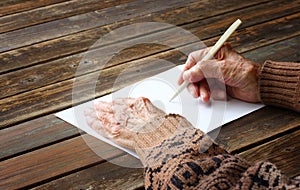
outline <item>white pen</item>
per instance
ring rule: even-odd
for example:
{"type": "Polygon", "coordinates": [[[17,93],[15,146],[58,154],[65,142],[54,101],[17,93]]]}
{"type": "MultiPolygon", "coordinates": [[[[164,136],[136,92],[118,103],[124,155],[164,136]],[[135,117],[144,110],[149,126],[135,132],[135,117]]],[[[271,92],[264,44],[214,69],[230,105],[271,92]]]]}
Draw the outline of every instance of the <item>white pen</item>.
{"type": "MultiPolygon", "coordinates": [[[[237,19],[225,32],[216,43],[204,57],[202,60],[204,61],[207,60],[211,59],[215,54],[222,46],[231,35],[239,26],[242,23],[240,19],[237,19]]],[[[174,98],[178,95],[187,87],[189,83],[186,81],[184,81],[184,82],[179,88],[177,91],[172,97],[169,101],[171,102],[174,98]]]]}

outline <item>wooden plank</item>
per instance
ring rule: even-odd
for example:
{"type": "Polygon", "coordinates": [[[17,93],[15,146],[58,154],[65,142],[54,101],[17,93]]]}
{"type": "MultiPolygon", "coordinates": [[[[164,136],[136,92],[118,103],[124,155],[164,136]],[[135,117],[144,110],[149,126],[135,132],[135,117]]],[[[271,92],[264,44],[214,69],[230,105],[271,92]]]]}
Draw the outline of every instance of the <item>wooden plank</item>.
{"type": "Polygon", "coordinates": [[[57,118],[53,115],[49,115],[44,117],[35,119],[15,126],[14,127],[1,130],[0,135],[0,160],[4,160],[14,156],[26,153],[26,152],[34,150],[44,146],[76,136],[79,136],[80,130],[69,124],[57,118]]]}
{"type": "MultiPolygon", "coordinates": [[[[76,173],[70,172],[80,169],[77,167],[82,167],[84,168],[90,165],[96,164],[101,161],[85,144],[79,137],[57,144],[11,159],[0,162],[0,175],[3,179],[0,180],[0,187],[6,188],[18,188],[30,186],[31,187],[35,186],[34,184],[40,184],[40,181],[48,181],[48,178],[57,179],[38,187],[42,189],[53,187],[82,187],[104,187],[109,188],[126,187],[132,184],[134,187],[142,185],[142,175],[140,170],[121,168],[108,163],[104,165],[101,164],[94,167],[82,170],[76,173]],[[74,173],[62,178],[60,176],[69,173],[74,173]],[[124,179],[123,173],[129,174],[124,179]],[[105,175],[107,178],[101,180],[105,175]],[[131,183],[126,182],[127,178],[131,183]],[[117,170],[119,172],[110,173],[117,170]],[[19,175],[14,175],[16,171],[19,175]],[[33,159],[37,162],[32,163],[33,159]],[[16,166],[17,171],[13,170],[16,166]],[[102,168],[111,168],[106,170],[102,168]],[[48,168],[50,164],[52,168],[48,168]],[[16,180],[20,183],[15,183],[16,180]]],[[[264,154],[260,157],[253,155],[247,158],[248,152],[241,154],[251,161],[251,158],[260,159],[268,159],[272,157],[278,157],[277,152],[271,151],[270,154],[264,154]]],[[[278,140],[280,143],[291,149],[283,149],[291,154],[295,153],[299,145],[295,146],[289,146],[285,141],[278,140]]],[[[268,126],[269,131],[274,131],[278,130],[278,126],[286,126],[286,124],[281,123],[277,126],[268,126]]],[[[288,156],[290,164],[296,164],[298,159],[293,156],[288,156]]],[[[281,118],[285,118],[285,122],[290,121],[291,118],[286,118],[284,112],[282,115],[282,110],[277,110],[281,118]]],[[[266,119],[271,123],[276,123],[274,117],[278,118],[277,114],[272,118],[265,118],[264,124],[266,127],[266,119]]],[[[250,123],[248,119],[246,129],[251,125],[254,132],[255,125],[257,127],[256,123],[250,123]]],[[[97,145],[93,148],[103,148],[104,144],[97,140],[97,145]]],[[[291,142],[299,142],[299,129],[296,137],[295,136],[291,142]]],[[[260,150],[263,152],[271,147],[275,147],[273,144],[260,150]]],[[[267,130],[263,128],[264,133],[261,135],[256,134],[256,136],[261,136],[264,134],[269,134],[267,130]]],[[[116,152],[111,150],[109,144],[108,144],[105,151],[116,152]]],[[[282,166],[278,165],[284,172],[287,166],[282,166]]],[[[256,148],[249,150],[254,153],[257,152],[256,148]]],[[[279,163],[283,163],[283,160],[277,160],[276,164],[279,163]]],[[[262,123],[258,119],[257,123],[262,123]]],[[[266,114],[264,115],[268,116],[271,114],[266,114]]],[[[126,162],[129,160],[126,157],[126,162]]],[[[239,139],[243,137],[238,137],[239,139]]]]}
{"type": "Polygon", "coordinates": [[[268,139],[294,129],[299,128],[300,124],[300,114],[296,112],[279,108],[271,107],[267,106],[259,110],[243,117],[231,123],[225,125],[219,130],[209,133],[216,137],[216,142],[224,147],[228,151],[232,153],[239,153],[246,149],[250,148],[258,144],[264,143],[268,139]]]}
{"type": "Polygon", "coordinates": [[[71,17],[64,19],[49,22],[15,31],[0,34],[1,45],[0,52],[2,52],[30,45],[40,42],[72,34],[106,25],[106,30],[113,30],[122,26],[127,25],[132,21],[137,22],[145,22],[149,21],[160,22],[164,22],[177,25],[177,23],[190,22],[209,17],[213,15],[220,14],[228,12],[245,7],[269,1],[270,0],[261,0],[253,2],[241,2],[237,0],[230,1],[230,3],[224,4],[224,2],[220,0],[212,0],[208,5],[205,0],[194,2],[196,0],[156,1],[145,0],[142,7],[140,1],[136,1],[118,6],[104,9],[97,11],[71,17]],[[184,8],[189,6],[194,8],[186,14],[189,14],[189,19],[171,16],[166,11],[170,10],[180,12],[184,12],[187,10],[184,8]],[[157,15],[165,15],[162,17],[157,17],[157,15]]]}
{"type": "Polygon", "coordinates": [[[300,128],[293,132],[256,147],[238,154],[245,159],[252,162],[256,162],[264,160],[267,160],[275,164],[283,173],[289,177],[293,177],[299,175],[300,175],[300,161],[299,163],[300,157],[300,128]]]}
{"type": "MultiPolygon", "coordinates": [[[[61,175],[67,174],[80,169],[82,167],[84,168],[90,165],[96,164],[101,161],[85,144],[85,142],[79,137],[56,144],[18,157],[3,161],[0,164],[0,180],[0,187],[19,188],[28,186],[32,186],[41,181],[47,181],[52,178],[56,180],[41,186],[41,188],[53,187],[61,185],[64,187],[84,187],[87,185],[91,186],[110,187],[126,186],[130,185],[126,181],[128,178],[133,184],[132,185],[137,186],[141,185],[142,179],[141,170],[130,169],[130,174],[139,176],[136,178],[130,175],[122,179],[121,174],[127,172],[128,170],[124,168],[123,169],[117,168],[119,172],[116,176],[110,172],[112,170],[98,170],[98,168],[102,168],[102,165],[98,165],[94,167],[69,175],[65,178],[61,178],[61,175]],[[103,179],[96,183],[92,182],[98,181],[100,176],[106,176],[107,175],[108,179],[103,179]],[[90,179],[89,176],[95,176],[90,179]],[[113,183],[117,181],[117,185],[113,183]],[[15,183],[16,180],[20,183],[15,183]],[[16,170],[13,168],[19,168],[16,170]]],[[[263,134],[257,134],[255,129],[256,136],[262,136],[278,130],[278,126],[287,126],[283,123],[281,123],[277,126],[269,126],[266,129],[262,128],[264,132],[263,134]]],[[[279,115],[269,118],[270,114],[265,114],[263,121],[266,127],[268,122],[276,123],[274,117],[278,118],[279,115]]],[[[97,144],[94,148],[99,148],[105,146],[106,151],[114,152],[109,145],[106,146],[102,142],[97,140],[97,144]]],[[[237,135],[237,137],[232,137],[232,141],[242,139],[241,134],[230,131],[233,134],[237,135]]],[[[292,164],[297,163],[298,159],[294,157],[289,157],[292,164]]],[[[278,110],[281,119],[284,118],[284,111],[282,115],[282,110],[278,110]]],[[[267,158],[272,157],[276,158],[277,154],[276,155],[270,154],[267,158]]],[[[299,132],[298,135],[294,138],[295,142],[298,142],[299,132]]],[[[289,121],[293,118],[285,118],[285,122],[289,121]]],[[[290,151],[294,151],[299,146],[299,142],[297,146],[290,151]]],[[[258,117],[257,123],[261,123],[261,119],[258,117]]],[[[286,142],[279,140],[283,144],[287,145],[286,142]]],[[[255,122],[250,124],[257,127],[255,122]]],[[[299,117],[295,114],[298,119],[298,127],[299,125],[299,117]]],[[[283,160],[276,162],[282,164],[283,160]]],[[[107,164],[103,167],[112,166],[107,164]]],[[[269,110],[273,113],[274,115],[274,110],[269,110]]],[[[251,152],[256,152],[254,148],[251,152]]],[[[117,167],[113,167],[113,172],[117,167]]],[[[116,156],[119,154],[111,155],[112,156],[116,156]]],[[[252,133],[248,132],[247,135],[252,133]]],[[[278,166],[283,169],[284,167],[278,166]]],[[[244,155],[248,155],[246,152],[244,155]]],[[[128,159],[126,159],[127,164],[128,159]]]]}
{"type": "MultiPolygon", "coordinates": [[[[57,110],[71,106],[72,95],[73,79],[68,79],[70,80],[59,82],[54,80],[55,84],[47,86],[21,94],[0,100],[1,113],[1,117],[6,119],[0,120],[0,126],[5,126],[7,125],[43,114],[49,113],[50,110],[54,111],[57,110]],[[10,101],[10,105],[6,103],[10,101]]],[[[122,65],[119,65],[115,68],[109,68],[101,73],[101,78],[106,81],[102,81],[101,86],[96,90],[100,90],[97,96],[100,96],[111,91],[115,80],[123,69],[131,68],[131,79],[124,83],[123,86],[127,85],[135,81],[137,81],[147,76],[152,76],[155,72],[149,72],[152,71],[160,72],[164,68],[170,68],[170,64],[162,64],[161,61],[154,61],[150,64],[146,62],[154,58],[159,59],[164,59],[177,64],[184,63],[184,57],[174,50],[167,52],[152,56],[145,59],[133,61],[122,65]],[[147,66],[149,71],[144,71],[143,76],[140,70],[144,68],[143,63],[147,66]]],[[[270,42],[274,43],[275,40],[280,40],[280,35],[285,38],[286,34],[282,30],[277,34],[275,29],[272,34],[273,35],[263,34],[267,40],[270,36],[274,41],[265,41],[266,45],[270,42]]],[[[60,68],[60,70],[56,71],[55,70],[57,66],[52,65],[48,68],[56,74],[62,71],[68,71],[74,62],[69,61],[68,59],[66,63],[58,62],[58,64],[69,67],[65,69],[60,68]]],[[[77,78],[78,81],[83,81],[82,85],[90,84],[91,77],[100,76],[98,72],[82,77],[77,78]]],[[[82,99],[79,101],[84,101],[91,98],[91,94],[85,94],[86,92],[82,91],[82,99]]],[[[193,44],[184,47],[186,52],[190,52],[194,48],[193,44]]],[[[45,77],[36,76],[36,80],[41,80],[38,82],[43,82],[44,78],[45,77]]],[[[248,45],[252,42],[246,43],[244,41],[244,47],[252,48],[248,45]]],[[[86,65],[89,69],[93,64],[91,63],[86,65]]],[[[270,22],[276,22],[277,26],[281,24],[275,20],[270,22]]],[[[236,34],[242,38],[247,35],[236,34]]],[[[298,15],[294,16],[295,20],[299,19],[298,15]]],[[[286,32],[293,31],[289,27],[286,32]]],[[[231,42],[238,40],[232,38],[231,42]]],[[[285,24],[287,19],[283,19],[285,24]]],[[[70,58],[74,60],[74,56],[70,58]]],[[[44,64],[43,68],[47,68],[44,64]]],[[[295,23],[299,25],[299,22],[295,23]]],[[[243,30],[247,32],[249,30],[243,30]]],[[[78,63],[78,60],[74,63],[78,63]]]]}
{"type": "MultiPolygon", "coordinates": [[[[100,27],[98,28],[82,32],[72,35],[28,46],[0,54],[1,59],[0,63],[1,69],[0,73],[45,62],[51,60],[64,56],[88,50],[91,45],[103,35],[107,32],[107,27],[100,27]],[[49,52],[46,54],[43,52],[49,52]]],[[[181,26],[185,29],[190,31],[197,35],[201,39],[205,39],[211,36],[220,35],[221,31],[216,29],[214,23],[218,22],[218,26],[226,28],[235,18],[240,17],[243,21],[241,28],[253,25],[257,22],[257,15],[261,18],[260,22],[266,21],[279,16],[284,16],[287,14],[291,14],[299,10],[300,6],[296,1],[290,2],[285,1],[272,1],[265,4],[261,4],[254,7],[248,7],[232,12],[225,14],[228,16],[221,15],[201,20],[201,23],[197,22],[181,26]],[[267,10],[273,10],[265,15],[266,7],[270,7],[267,10]],[[208,27],[210,26],[215,28],[209,28],[207,30],[203,30],[203,26],[208,27]],[[247,11],[247,15],[243,13],[247,11]],[[267,16],[262,17],[262,14],[267,16]],[[278,5],[278,4],[280,4],[280,10],[278,5]]],[[[173,16],[167,17],[165,15],[172,15],[176,11],[176,17],[183,18],[185,20],[179,19],[183,22],[188,21],[192,11],[192,7],[187,7],[179,10],[180,9],[168,11],[164,14],[154,15],[153,13],[151,20],[163,19],[168,22],[170,22],[169,18],[173,18],[173,16]]],[[[158,49],[151,48],[147,51],[149,55],[163,50],[163,48],[158,49]]],[[[174,24],[181,24],[178,21],[174,24]]],[[[154,32],[156,30],[150,29],[154,32]]],[[[125,37],[121,39],[125,39],[125,37]]]]}
{"type": "MultiPolygon", "coordinates": [[[[41,65],[39,65],[11,73],[5,74],[0,76],[0,87],[1,92],[0,97],[4,98],[10,96],[26,91],[48,85],[53,83],[72,78],[77,71],[77,67],[83,56],[82,54],[78,54],[41,65]],[[57,73],[62,73],[62,75],[57,75],[57,73]]],[[[237,38],[233,38],[232,44],[240,49],[244,48],[243,51],[252,49],[257,47],[257,44],[265,45],[296,35],[300,34],[298,30],[299,26],[299,14],[289,16],[258,25],[250,27],[234,35],[235,36],[242,36],[237,38]],[[276,23],[276,27],[283,28],[283,29],[274,30],[274,23],[276,23]],[[256,36],[255,34],[251,35],[251,31],[257,31],[256,36]],[[272,31],[272,35],[267,35],[270,34],[263,31],[272,31]],[[240,43],[248,45],[240,46],[240,43]],[[261,41],[262,38],[264,42],[261,41]],[[290,27],[283,27],[288,26],[290,27]]],[[[147,51],[143,50],[140,46],[130,49],[125,50],[117,59],[112,60],[108,66],[117,65],[125,61],[145,56],[144,52],[149,52],[154,46],[147,47],[146,45],[147,51]],[[139,53],[142,49],[142,55],[139,53]]],[[[131,40],[137,43],[140,41],[153,41],[157,40],[157,36],[164,37],[166,44],[176,44],[176,47],[186,43],[190,43],[189,39],[182,37],[174,43],[174,36],[170,36],[168,30],[153,35],[145,36],[131,40]]],[[[110,52],[123,44],[130,44],[130,42],[126,41],[101,48],[98,51],[103,53],[102,60],[106,56],[111,54],[102,52],[110,52]]],[[[90,65],[86,72],[91,72],[96,70],[97,68],[90,65]]],[[[203,41],[207,44],[210,41],[203,41]]],[[[197,49],[190,49],[189,52],[197,49]]]]}
{"type": "Polygon", "coordinates": [[[56,144],[16,157],[0,162],[0,189],[12,189],[23,188],[43,181],[54,177],[63,175],[67,173],[73,172],[81,168],[92,166],[94,164],[96,164],[105,161],[92,151],[97,149],[103,151],[103,155],[107,158],[112,158],[118,156],[123,153],[123,152],[88,135],[84,135],[79,137],[56,144]]]}
{"type": "MultiPolygon", "coordinates": [[[[90,188],[99,189],[134,189],[143,187],[143,177],[141,169],[124,168],[110,163],[105,163],[94,166],[52,181],[36,187],[32,189],[36,190],[51,189],[56,189],[60,188],[65,189],[79,189],[77,188],[86,189],[90,188]]],[[[239,156],[251,162],[258,162],[263,160],[267,160],[275,164],[278,168],[282,170],[285,175],[292,177],[299,174],[299,163],[300,157],[299,148],[300,144],[299,140],[300,130],[293,132],[251,149],[240,153],[239,156]]],[[[124,156],[128,160],[133,157],[128,156],[124,156]]]]}
{"type": "Polygon", "coordinates": [[[300,42],[300,37],[295,37],[297,38],[292,38],[288,40],[284,41],[280,43],[276,43],[272,45],[272,48],[269,48],[269,46],[264,46],[256,49],[260,52],[261,56],[259,57],[255,56],[256,51],[250,51],[243,54],[244,56],[253,60],[254,61],[263,63],[266,60],[274,60],[289,61],[300,62],[300,54],[297,48],[297,44],[299,44],[300,42]],[[264,56],[264,59],[259,58],[264,56]],[[290,48],[290,47],[294,47],[295,48],[290,48]]]}
{"type": "Polygon", "coordinates": [[[143,169],[138,169],[134,168],[140,163],[136,159],[128,155],[120,157],[126,161],[126,163],[131,164],[133,168],[127,167],[122,167],[112,163],[108,162],[94,166],[90,168],[80,171],[52,181],[48,183],[32,188],[34,190],[62,189],[96,189],[119,190],[133,190],[144,186],[144,182],[143,169]]]}
{"type": "MultiPolygon", "coordinates": [[[[183,2],[182,0],[176,0],[163,2],[159,1],[154,2],[151,0],[144,0],[142,1],[136,1],[128,3],[91,12],[62,19],[44,23],[38,25],[0,34],[1,45],[0,52],[6,51],[34,44],[40,42],[60,37],[98,27],[116,23],[123,21],[123,24],[125,21],[127,26],[128,20],[130,19],[147,15],[157,12],[162,11],[169,9],[175,9],[182,6],[186,6],[190,3],[196,0],[188,0],[183,2]]],[[[108,30],[111,28],[107,28],[108,30]]]]}
{"type": "MultiPolygon", "coordinates": [[[[224,126],[225,131],[221,130],[217,137],[218,142],[224,146],[228,150],[232,152],[236,152],[243,147],[249,147],[265,139],[294,128],[299,124],[300,117],[295,112],[272,108],[268,107],[246,116],[235,122],[237,124],[230,124],[227,128],[224,126]],[[262,130],[259,138],[253,133],[256,126],[261,126],[262,130]],[[239,139],[234,138],[234,134],[242,134],[243,138],[239,139]],[[271,123],[275,123],[275,126],[270,127],[271,123]]],[[[54,143],[59,140],[71,137],[78,134],[77,129],[73,128],[52,115],[29,121],[25,123],[2,130],[1,131],[0,146],[2,146],[1,150],[6,150],[1,153],[1,158],[11,157],[12,155],[16,155],[50,144],[54,143]],[[40,136],[44,136],[44,134],[47,134],[47,138],[40,138],[40,136]],[[26,135],[21,134],[25,132],[26,135]],[[10,137],[14,137],[11,140],[10,137]]],[[[276,49],[280,52],[285,51],[293,54],[293,51],[297,51],[300,37],[297,39],[293,38],[282,42],[263,47],[259,49],[248,52],[244,55],[253,54],[250,58],[254,58],[259,62],[263,61],[267,57],[268,49],[276,49]]],[[[71,97],[64,98],[65,94],[72,93],[69,91],[62,91],[62,99],[56,100],[50,100],[55,103],[53,105],[47,104],[41,109],[43,113],[38,113],[36,109],[31,108],[35,113],[33,114],[45,114],[45,112],[51,112],[58,108],[62,109],[68,104],[71,97]],[[59,104],[63,107],[58,107],[59,104]],[[60,102],[67,101],[64,103],[60,102]]],[[[283,55],[282,53],[280,57],[276,56],[277,60],[285,60],[289,61],[289,54],[283,55]]],[[[144,66],[143,65],[140,72],[143,73],[147,70],[146,74],[151,71],[144,66]]],[[[27,107],[24,105],[24,112],[30,109],[30,102],[27,107]]],[[[63,83],[57,87],[67,86],[67,84],[63,83]]],[[[139,73],[136,73],[132,76],[138,78],[139,73]]],[[[270,55],[279,54],[276,50],[270,55]]],[[[180,54],[173,59],[175,60],[180,58],[180,54]]],[[[140,69],[137,65],[133,65],[136,69],[140,69]]],[[[153,74],[159,71],[155,69],[153,74]]],[[[109,88],[111,87],[104,86],[104,88],[109,88]]],[[[30,114],[26,116],[30,118],[30,114]]],[[[164,67],[169,67],[169,64],[164,67]]],[[[39,97],[37,101],[41,100],[39,97]]],[[[103,89],[102,92],[106,92],[103,89]]],[[[33,95],[28,95],[29,97],[33,95]]]]}
{"type": "Polygon", "coordinates": [[[103,1],[93,0],[72,0],[70,1],[66,1],[52,5],[46,6],[39,8],[19,13],[11,15],[0,17],[0,33],[2,33],[19,29],[51,21],[65,18],[93,11],[99,10],[118,5],[132,1],[133,0],[124,0],[120,1],[110,0],[103,1]]]}
{"type": "Polygon", "coordinates": [[[33,9],[45,6],[63,2],[68,1],[66,0],[2,0],[0,3],[0,15],[1,17],[9,14],[12,14],[33,9]]]}
{"type": "MultiPolygon", "coordinates": [[[[81,56],[72,56],[58,61],[51,62],[40,66],[37,66],[41,69],[33,68],[29,68],[27,73],[25,69],[18,72],[17,71],[11,74],[3,75],[0,80],[3,85],[1,85],[1,92],[3,92],[3,95],[11,95],[22,92],[25,90],[33,89],[60,81],[72,77],[76,71],[77,64],[80,62],[81,56]],[[65,75],[58,75],[55,73],[62,73],[65,75]]],[[[258,36],[251,35],[251,38],[246,34],[252,31],[271,31],[274,27],[275,22],[277,27],[283,26],[288,24],[293,27],[297,29],[297,23],[299,26],[298,18],[299,14],[296,14],[291,16],[273,21],[257,26],[250,27],[253,29],[244,30],[240,33],[247,32],[243,34],[236,34],[236,36],[242,36],[238,38],[240,39],[234,41],[233,44],[240,43],[243,39],[243,43],[248,45],[241,46],[249,49],[254,48],[251,45],[255,47],[258,45],[252,41],[256,39],[265,39],[265,43],[270,43],[276,40],[281,40],[280,36],[286,38],[290,31],[292,36],[299,31],[295,31],[290,28],[286,28],[286,30],[282,30],[280,33],[276,33],[271,36],[267,34],[265,36],[263,33],[257,34],[258,36]],[[290,21],[287,23],[286,21],[290,21]]],[[[8,104],[2,108],[4,114],[6,110],[9,110],[8,104]]],[[[90,65],[89,65],[87,72],[91,72],[90,65]]],[[[159,53],[155,58],[161,58],[159,53]]],[[[128,63],[129,65],[137,62],[135,61],[128,63]]],[[[192,51],[194,49],[185,50],[188,52],[192,51]]],[[[123,54],[125,55],[131,54],[127,52],[123,54]]],[[[169,52],[168,54],[172,55],[173,52],[169,52]]],[[[6,102],[5,98],[2,102],[6,102]]],[[[121,60],[125,59],[122,56],[121,60]]],[[[191,44],[190,47],[194,47],[191,44]]],[[[164,56],[164,53],[161,54],[164,56]]],[[[260,44],[262,45],[262,41],[260,44]]],[[[125,67],[118,65],[121,67],[125,67]]]]}

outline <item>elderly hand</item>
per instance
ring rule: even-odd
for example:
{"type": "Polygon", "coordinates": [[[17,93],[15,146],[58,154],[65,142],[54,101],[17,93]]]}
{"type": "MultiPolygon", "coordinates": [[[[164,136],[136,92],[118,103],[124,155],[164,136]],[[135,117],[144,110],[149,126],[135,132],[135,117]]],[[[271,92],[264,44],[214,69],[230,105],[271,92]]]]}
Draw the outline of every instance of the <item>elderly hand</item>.
{"type": "Polygon", "coordinates": [[[232,49],[230,45],[226,43],[214,56],[215,60],[201,61],[201,60],[208,52],[210,48],[196,51],[191,53],[186,61],[184,69],[179,78],[178,83],[179,85],[186,81],[190,83],[187,88],[194,98],[202,97],[201,98],[203,102],[208,102],[212,96],[213,99],[226,99],[226,93],[235,98],[249,102],[260,102],[260,99],[258,86],[259,64],[251,61],[245,58],[232,49]]]}
{"type": "Polygon", "coordinates": [[[139,132],[147,132],[143,127],[147,124],[154,121],[164,117],[165,113],[161,110],[156,107],[146,98],[131,98],[117,99],[111,102],[104,102],[102,101],[96,102],[94,108],[89,108],[91,109],[85,111],[85,114],[88,125],[92,128],[98,133],[112,140],[118,144],[127,148],[131,149],[135,149],[135,139],[139,132]]]}

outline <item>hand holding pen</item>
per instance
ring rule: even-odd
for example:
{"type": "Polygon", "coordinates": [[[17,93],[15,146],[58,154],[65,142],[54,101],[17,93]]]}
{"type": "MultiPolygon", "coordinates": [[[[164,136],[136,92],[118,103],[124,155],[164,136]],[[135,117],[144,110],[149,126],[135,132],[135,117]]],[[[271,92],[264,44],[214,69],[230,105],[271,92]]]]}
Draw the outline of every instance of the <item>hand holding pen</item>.
{"type": "Polygon", "coordinates": [[[225,99],[227,94],[238,99],[249,102],[260,102],[260,99],[258,85],[258,80],[260,68],[260,65],[244,57],[235,51],[230,45],[226,43],[217,52],[214,57],[214,59],[207,60],[203,60],[203,58],[209,51],[211,47],[193,52],[189,55],[182,72],[178,80],[178,84],[180,85],[185,81],[189,83],[187,87],[188,90],[194,98],[200,97],[203,102],[208,102],[210,98],[217,99],[225,99]]]}

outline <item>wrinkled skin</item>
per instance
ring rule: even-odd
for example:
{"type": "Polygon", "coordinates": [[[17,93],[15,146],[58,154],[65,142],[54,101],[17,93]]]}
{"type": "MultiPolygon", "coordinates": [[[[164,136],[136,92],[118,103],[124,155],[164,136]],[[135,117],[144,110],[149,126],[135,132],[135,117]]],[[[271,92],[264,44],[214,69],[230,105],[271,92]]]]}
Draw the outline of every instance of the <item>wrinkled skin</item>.
{"type": "Polygon", "coordinates": [[[156,107],[146,98],[140,97],[142,98],[131,98],[117,99],[111,102],[107,102],[99,101],[95,103],[94,107],[89,109],[85,111],[86,120],[89,126],[95,130],[95,131],[104,136],[115,141],[118,144],[127,148],[131,149],[135,149],[135,143],[134,139],[140,129],[145,125],[158,117],[162,117],[166,114],[164,112],[156,107]]]}
{"type": "Polygon", "coordinates": [[[207,48],[193,52],[189,55],[184,68],[178,80],[178,84],[181,85],[185,81],[189,81],[188,90],[194,98],[200,97],[203,102],[208,102],[212,96],[213,99],[226,99],[226,94],[238,99],[249,102],[260,102],[258,83],[260,65],[245,58],[234,50],[227,42],[216,54],[213,60],[201,61],[203,57],[207,54],[210,48],[207,48]]]}

